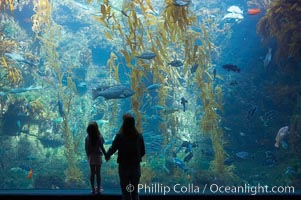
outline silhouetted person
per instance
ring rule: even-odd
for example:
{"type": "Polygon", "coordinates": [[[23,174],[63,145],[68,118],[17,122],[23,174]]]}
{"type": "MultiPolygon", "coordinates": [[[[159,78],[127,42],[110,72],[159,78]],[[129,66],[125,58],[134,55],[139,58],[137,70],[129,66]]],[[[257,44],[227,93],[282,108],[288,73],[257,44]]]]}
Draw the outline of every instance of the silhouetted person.
{"type": "Polygon", "coordinates": [[[140,163],[142,158],[145,154],[145,149],[144,140],[141,134],[137,130],[135,126],[135,120],[133,116],[129,114],[125,114],[123,117],[123,123],[119,131],[116,135],[113,141],[112,145],[109,149],[106,156],[106,160],[108,161],[111,155],[118,151],[117,163],[120,164],[118,168],[119,172],[120,184],[122,192],[122,199],[127,200],[131,199],[138,200],[139,198],[138,193],[138,189],[137,189],[139,182],[141,174],[140,163]],[[127,186],[131,183],[133,191],[131,192],[127,191],[127,186]]]}
{"type": "Polygon", "coordinates": [[[92,194],[95,194],[95,192],[100,193],[102,189],[101,186],[101,177],[100,173],[102,161],[102,154],[106,155],[106,152],[103,145],[104,144],[104,140],[98,128],[98,126],[96,122],[90,122],[87,128],[87,132],[88,134],[86,138],[85,139],[85,149],[90,167],[90,182],[92,190],[92,194]],[[95,177],[96,175],[96,179],[97,187],[96,189],[94,183],[95,177]]]}

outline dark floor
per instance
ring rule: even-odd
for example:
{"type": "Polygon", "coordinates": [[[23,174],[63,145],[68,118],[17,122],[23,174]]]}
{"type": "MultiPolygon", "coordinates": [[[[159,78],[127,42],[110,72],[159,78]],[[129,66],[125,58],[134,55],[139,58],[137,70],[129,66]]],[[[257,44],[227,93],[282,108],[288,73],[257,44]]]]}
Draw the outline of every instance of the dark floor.
{"type": "MultiPolygon", "coordinates": [[[[95,199],[100,200],[100,199],[111,200],[121,200],[121,194],[112,194],[107,191],[100,195],[93,195],[89,193],[89,190],[14,190],[2,191],[0,189],[0,200],[10,200],[14,199],[21,200],[91,200],[95,199]]],[[[195,200],[218,199],[225,199],[225,197],[231,199],[244,199],[244,200],[248,197],[263,199],[300,199],[301,193],[298,192],[293,195],[281,195],[277,196],[265,195],[256,195],[252,196],[250,195],[246,196],[242,195],[233,196],[227,195],[224,196],[220,195],[167,195],[155,195],[151,196],[151,195],[140,194],[140,200],[149,200],[153,199],[158,200],[169,200],[184,199],[195,200]]]]}
{"type": "MultiPolygon", "coordinates": [[[[89,195],[4,195],[0,195],[0,199],[3,200],[15,200],[13,199],[22,200],[92,200],[96,199],[98,200],[102,199],[107,200],[121,200],[121,196],[119,195],[93,195],[95,196],[89,195]]],[[[180,200],[184,199],[195,200],[219,199],[225,199],[225,198],[234,200],[236,199],[240,199],[244,200],[251,197],[257,199],[277,199],[287,199],[291,200],[298,199],[300,200],[300,196],[202,196],[204,195],[198,196],[147,196],[141,195],[139,200],[180,200]]]]}

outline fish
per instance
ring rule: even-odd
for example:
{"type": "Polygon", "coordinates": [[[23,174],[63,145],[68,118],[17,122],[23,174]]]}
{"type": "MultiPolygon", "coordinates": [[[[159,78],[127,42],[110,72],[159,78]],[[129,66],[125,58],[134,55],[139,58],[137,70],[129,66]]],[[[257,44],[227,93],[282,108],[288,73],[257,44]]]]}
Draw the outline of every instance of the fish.
{"type": "Polygon", "coordinates": [[[6,93],[2,91],[0,91],[0,97],[5,97],[6,95],[6,93]]]}
{"type": "Polygon", "coordinates": [[[42,145],[45,147],[50,148],[48,147],[55,148],[62,147],[64,144],[64,142],[62,138],[58,138],[54,137],[55,138],[47,137],[40,137],[38,138],[42,145]]]}
{"type": "Polygon", "coordinates": [[[216,72],[216,68],[214,68],[213,73],[213,77],[215,81],[217,70],[216,72]]]}
{"type": "Polygon", "coordinates": [[[285,127],[280,128],[276,136],[275,141],[276,141],[274,146],[277,148],[279,148],[280,144],[285,136],[289,134],[289,127],[287,126],[283,126],[285,127]]]}
{"type": "Polygon", "coordinates": [[[265,127],[267,127],[269,122],[274,119],[275,115],[276,110],[275,112],[275,110],[272,110],[267,112],[262,116],[260,116],[260,119],[263,123],[265,127]]]}
{"type": "Polygon", "coordinates": [[[59,117],[57,118],[56,118],[52,120],[50,120],[54,123],[62,123],[64,119],[62,118],[64,117],[59,117]]]}
{"type": "Polygon", "coordinates": [[[188,6],[191,2],[191,0],[173,0],[173,5],[178,6],[188,6]]]}
{"type": "Polygon", "coordinates": [[[104,124],[110,123],[109,122],[109,120],[104,119],[100,119],[95,121],[97,122],[97,123],[100,127],[104,124]]]}
{"type": "Polygon", "coordinates": [[[262,11],[258,8],[254,8],[252,9],[248,9],[247,13],[250,15],[256,15],[260,13],[262,11]]]}
{"type": "Polygon", "coordinates": [[[237,13],[230,13],[226,14],[223,18],[223,20],[226,19],[241,19],[239,20],[244,19],[243,15],[238,13],[237,13]]]}
{"type": "Polygon", "coordinates": [[[276,160],[271,158],[269,158],[265,160],[263,164],[265,166],[271,167],[275,166],[276,162],[276,160]]]}
{"type": "Polygon", "coordinates": [[[263,164],[264,166],[273,167],[276,163],[277,162],[276,157],[272,151],[265,151],[265,160],[263,164]]]}
{"type": "Polygon", "coordinates": [[[171,114],[180,110],[179,108],[169,108],[164,110],[164,114],[171,114]]]}
{"type": "Polygon", "coordinates": [[[237,153],[236,152],[236,156],[239,158],[244,159],[248,158],[249,154],[248,152],[242,151],[237,153]]]}
{"type": "Polygon", "coordinates": [[[287,175],[293,175],[297,174],[296,170],[294,170],[296,169],[290,166],[288,166],[285,171],[284,173],[287,175]]]}
{"type": "Polygon", "coordinates": [[[235,80],[232,81],[228,84],[231,86],[237,86],[238,84],[239,83],[235,80]]]}
{"type": "Polygon", "coordinates": [[[228,71],[238,72],[239,73],[240,72],[240,68],[237,68],[239,67],[233,64],[226,64],[221,67],[228,71]]]}
{"type": "Polygon", "coordinates": [[[17,119],[16,124],[19,130],[21,129],[21,122],[22,121],[18,120],[17,119]]]}
{"type": "Polygon", "coordinates": [[[64,106],[62,100],[59,99],[57,103],[58,107],[58,110],[61,117],[64,117],[65,115],[64,106]]]}
{"type": "Polygon", "coordinates": [[[40,90],[44,88],[42,86],[38,86],[34,87],[35,86],[30,86],[26,88],[17,88],[10,90],[10,94],[11,93],[15,94],[22,93],[35,90],[40,90]]]}
{"type": "Polygon", "coordinates": [[[198,67],[198,63],[194,63],[196,64],[192,65],[191,69],[191,73],[195,73],[198,67]]]}
{"type": "Polygon", "coordinates": [[[174,157],[173,159],[173,163],[174,162],[176,166],[180,167],[184,172],[187,172],[188,170],[185,165],[183,161],[176,157],[174,157]]]}
{"type": "Polygon", "coordinates": [[[33,169],[30,169],[27,176],[28,179],[32,179],[33,175],[33,169]]]}
{"type": "Polygon", "coordinates": [[[151,84],[153,85],[149,85],[146,89],[148,90],[152,90],[160,88],[162,85],[163,84],[151,84]]]}
{"type": "Polygon", "coordinates": [[[257,110],[257,106],[255,105],[254,104],[250,110],[248,110],[247,120],[248,119],[249,120],[253,117],[257,110]]]}
{"type": "Polygon", "coordinates": [[[229,12],[234,13],[243,14],[243,11],[237,6],[231,5],[233,6],[231,6],[226,10],[229,12]]]}
{"type": "Polygon", "coordinates": [[[141,54],[135,57],[138,57],[136,58],[143,59],[150,60],[156,57],[156,54],[152,52],[145,52],[141,54]]]}
{"type": "Polygon", "coordinates": [[[271,60],[272,56],[272,48],[269,48],[264,60],[264,68],[266,68],[269,64],[271,60]]]}
{"type": "Polygon", "coordinates": [[[151,109],[158,110],[165,110],[165,107],[161,105],[156,105],[151,107],[153,108],[151,109]]]}
{"type": "Polygon", "coordinates": [[[172,66],[175,67],[179,67],[183,66],[183,62],[179,60],[176,59],[167,64],[172,66]]]}
{"type": "Polygon", "coordinates": [[[239,135],[243,137],[247,135],[243,132],[240,132],[239,135]]]}
{"type": "Polygon", "coordinates": [[[206,156],[207,157],[213,157],[214,155],[214,151],[211,149],[202,149],[201,151],[202,155],[206,156]]]}
{"type": "Polygon", "coordinates": [[[30,171],[31,168],[27,165],[22,163],[22,165],[21,163],[18,167],[25,171],[30,171]]]}
{"type": "Polygon", "coordinates": [[[183,97],[181,99],[181,103],[183,106],[183,110],[185,113],[186,108],[186,104],[189,102],[183,97]]]}
{"type": "Polygon", "coordinates": [[[104,97],[106,100],[109,99],[120,99],[129,97],[135,94],[135,92],[131,89],[123,85],[112,85],[114,86],[105,87],[101,86],[97,88],[93,88],[92,91],[92,96],[93,100],[100,96],[104,97]]]}
{"type": "Polygon", "coordinates": [[[183,141],[183,143],[174,151],[174,155],[177,155],[179,151],[181,151],[182,148],[185,148],[185,154],[190,153],[192,153],[192,149],[199,146],[198,145],[198,144],[194,142],[194,143],[189,142],[191,141],[183,141]]]}
{"type": "Polygon", "coordinates": [[[31,66],[36,66],[38,65],[32,62],[27,59],[24,58],[21,54],[13,52],[9,52],[11,53],[5,53],[4,55],[9,58],[15,61],[20,62],[27,64],[31,66]]]}
{"type": "Polygon", "coordinates": [[[129,17],[125,11],[123,10],[121,10],[121,12],[124,16],[129,17]]]}
{"type": "Polygon", "coordinates": [[[225,126],[224,129],[227,131],[232,131],[232,129],[228,127],[225,126]]]}
{"type": "Polygon", "coordinates": [[[265,158],[267,159],[271,158],[275,159],[275,156],[273,152],[271,151],[265,151],[265,158]]]}
{"type": "Polygon", "coordinates": [[[231,158],[226,158],[224,161],[224,165],[228,165],[228,166],[233,164],[233,163],[235,160],[231,158]]]}
{"type": "Polygon", "coordinates": [[[191,151],[189,154],[184,157],[184,162],[189,162],[192,158],[193,157],[193,153],[191,151]]]}

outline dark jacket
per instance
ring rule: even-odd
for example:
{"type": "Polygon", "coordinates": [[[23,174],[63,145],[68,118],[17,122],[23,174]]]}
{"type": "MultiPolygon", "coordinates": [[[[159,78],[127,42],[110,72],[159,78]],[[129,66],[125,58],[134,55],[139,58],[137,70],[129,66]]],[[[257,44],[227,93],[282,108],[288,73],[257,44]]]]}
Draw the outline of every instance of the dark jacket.
{"type": "Polygon", "coordinates": [[[145,154],[145,149],[144,140],[141,134],[138,134],[134,136],[126,136],[125,134],[119,133],[115,135],[112,145],[107,152],[107,156],[111,156],[113,154],[118,150],[118,154],[117,161],[119,164],[126,165],[133,165],[138,164],[141,162],[142,158],[145,154]]]}

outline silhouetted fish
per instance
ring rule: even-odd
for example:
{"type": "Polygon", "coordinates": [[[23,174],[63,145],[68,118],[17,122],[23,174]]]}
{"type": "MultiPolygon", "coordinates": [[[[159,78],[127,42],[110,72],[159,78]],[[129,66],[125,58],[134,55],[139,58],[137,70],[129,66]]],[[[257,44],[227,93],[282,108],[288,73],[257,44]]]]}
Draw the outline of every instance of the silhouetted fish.
{"type": "Polygon", "coordinates": [[[248,112],[247,119],[250,120],[254,115],[257,110],[257,106],[255,105],[254,104],[250,110],[248,110],[248,112]]]}
{"type": "Polygon", "coordinates": [[[237,86],[238,84],[239,83],[235,80],[234,80],[229,83],[231,87],[232,86],[237,86]]]}
{"type": "Polygon", "coordinates": [[[137,58],[150,60],[151,59],[155,58],[156,56],[156,54],[152,52],[145,52],[143,53],[138,56],[136,56],[137,58]]]}
{"type": "Polygon", "coordinates": [[[226,64],[222,66],[225,70],[229,71],[238,72],[239,74],[240,70],[241,69],[236,66],[237,65],[230,64],[226,64]]]}
{"type": "Polygon", "coordinates": [[[126,98],[131,96],[135,94],[135,92],[129,88],[125,86],[121,85],[116,85],[112,86],[101,86],[98,88],[96,88],[92,89],[92,96],[93,100],[100,96],[104,97],[106,99],[117,99],[126,98]]]}
{"type": "Polygon", "coordinates": [[[216,68],[214,68],[213,73],[214,81],[216,77],[216,68]]]}
{"type": "Polygon", "coordinates": [[[175,67],[179,67],[183,66],[183,62],[179,60],[174,60],[169,63],[167,64],[172,66],[175,67]]]}
{"type": "Polygon", "coordinates": [[[193,154],[191,151],[186,157],[185,155],[184,162],[189,162],[193,156],[193,154]]]}
{"type": "Polygon", "coordinates": [[[61,99],[59,99],[57,103],[58,107],[58,110],[61,117],[64,117],[65,115],[64,107],[63,103],[61,99]]]}
{"type": "Polygon", "coordinates": [[[183,96],[181,99],[181,103],[183,106],[183,110],[185,113],[186,109],[186,105],[188,102],[183,96]]]}
{"type": "Polygon", "coordinates": [[[194,63],[196,64],[192,65],[191,69],[191,73],[195,73],[198,67],[198,63],[194,63]]]}

